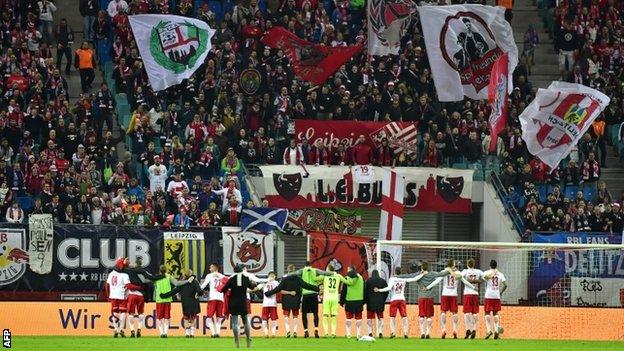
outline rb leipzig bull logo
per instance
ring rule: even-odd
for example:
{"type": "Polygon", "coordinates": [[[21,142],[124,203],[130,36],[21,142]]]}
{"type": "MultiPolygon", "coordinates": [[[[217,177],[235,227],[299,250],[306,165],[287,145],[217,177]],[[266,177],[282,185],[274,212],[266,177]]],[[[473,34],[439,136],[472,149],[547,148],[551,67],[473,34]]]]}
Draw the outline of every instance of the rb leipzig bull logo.
{"type": "Polygon", "coordinates": [[[0,286],[10,284],[18,280],[26,272],[26,265],[29,261],[27,250],[26,235],[24,230],[18,229],[4,229],[0,231],[0,286]]]}
{"type": "Polygon", "coordinates": [[[286,174],[282,173],[280,174],[273,174],[273,182],[276,189],[279,195],[288,201],[295,199],[301,189],[302,183],[302,176],[300,173],[290,174],[286,174]]]}

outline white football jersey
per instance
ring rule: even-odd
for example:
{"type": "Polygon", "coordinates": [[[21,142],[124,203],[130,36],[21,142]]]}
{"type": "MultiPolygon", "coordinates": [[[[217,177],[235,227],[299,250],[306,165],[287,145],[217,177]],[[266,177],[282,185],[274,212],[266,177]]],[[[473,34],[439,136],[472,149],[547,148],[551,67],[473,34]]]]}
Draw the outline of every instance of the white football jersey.
{"type": "Polygon", "coordinates": [[[487,280],[486,279],[485,298],[488,299],[500,299],[500,285],[507,280],[501,272],[497,272],[491,279],[487,280]]]}
{"type": "Polygon", "coordinates": [[[219,287],[220,289],[222,284],[221,280],[225,276],[218,272],[213,272],[215,273],[210,273],[206,275],[202,284],[201,285],[202,289],[209,285],[209,301],[217,300],[218,301],[224,301],[224,297],[223,293],[218,291],[219,287]]]}
{"type": "Polygon", "coordinates": [[[405,291],[407,283],[404,278],[395,277],[391,277],[387,284],[390,289],[391,297],[390,301],[405,301],[405,291]]]}
{"type": "Polygon", "coordinates": [[[272,281],[268,281],[263,285],[262,289],[263,297],[263,301],[262,306],[265,307],[276,307],[277,305],[277,294],[275,294],[269,297],[265,296],[264,293],[274,289],[278,286],[278,282],[274,280],[272,281]]]}
{"type": "Polygon", "coordinates": [[[109,298],[113,299],[126,300],[126,284],[130,283],[128,274],[115,271],[111,271],[108,275],[107,279],[107,283],[109,286],[109,298]]]}
{"type": "Polygon", "coordinates": [[[478,283],[472,283],[470,280],[478,280],[483,277],[483,273],[481,270],[473,268],[464,269],[461,273],[463,278],[470,282],[474,285],[476,289],[474,289],[464,284],[463,295],[479,295],[478,287],[478,283]]]}
{"type": "Polygon", "coordinates": [[[444,277],[443,276],[443,281],[442,296],[458,296],[458,284],[460,279],[457,278],[452,275],[448,275],[444,277]]]}

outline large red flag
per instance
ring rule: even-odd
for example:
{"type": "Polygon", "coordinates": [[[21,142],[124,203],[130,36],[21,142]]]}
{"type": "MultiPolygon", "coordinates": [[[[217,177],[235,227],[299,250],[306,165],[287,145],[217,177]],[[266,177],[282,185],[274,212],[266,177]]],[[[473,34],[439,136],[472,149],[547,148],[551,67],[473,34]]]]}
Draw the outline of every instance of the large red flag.
{"type": "Polygon", "coordinates": [[[366,279],[368,276],[368,261],[366,247],[366,243],[370,242],[372,238],[361,236],[340,234],[336,233],[327,233],[311,231],[308,234],[310,238],[309,253],[309,259],[313,267],[324,270],[330,262],[333,264],[336,271],[341,274],[345,275],[348,271],[348,267],[353,265],[358,272],[366,279]]]}
{"type": "Polygon", "coordinates": [[[506,128],[508,109],[508,54],[506,53],[499,57],[492,67],[488,89],[488,99],[492,109],[489,119],[489,123],[491,132],[490,137],[489,151],[492,152],[496,150],[496,146],[499,133],[506,128]]]}
{"type": "Polygon", "coordinates": [[[282,27],[274,27],[267,32],[262,39],[262,42],[269,47],[282,49],[292,64],[295,74],[300,78],[318,85],[322,84],[346,62],[355,54],[362,49],[361,45],[345,47],[329,47],[312,43],[302,39],[282,27]]]}

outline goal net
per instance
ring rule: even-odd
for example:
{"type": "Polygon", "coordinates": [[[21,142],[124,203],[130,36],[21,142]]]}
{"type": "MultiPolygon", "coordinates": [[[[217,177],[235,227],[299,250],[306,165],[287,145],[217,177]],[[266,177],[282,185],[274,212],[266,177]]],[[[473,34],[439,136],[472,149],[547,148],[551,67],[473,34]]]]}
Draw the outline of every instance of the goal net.
{"type": "MultiPolygon", "coordinates": [[[[403,274],[418,273],[423,261],[427,261],[431,271],[442,271],[450,259],[454,259],[458,271],[466,270],[468,260],[472,259],[477,263],[475,268],[488,271],[491,260],[497,260],[498,270],[506,276],[508,288],[502,296],[503,305],[563,307],[624,307],[624,246],[609,244],[558,244],[524,243],[456,242],[412,241],[379,241],[367,246],[369,261],[369,269],[377,268],[385,279],[392,275],[395,266],[400,266],[403,274]]],[[[406,295],[407,303],[416,303],[418,299],[418,290],[416,284],[408,284],[406,295]]],[[[437,292],[434,302],[439,303],[442,284],[435,288],[437,292]]],[[[480,299],[483,303],[484,284],[479,284],[480,299]]],[[[460,283],[458,291],[460,304],[462,296],[463,287],[460,283]]]]}

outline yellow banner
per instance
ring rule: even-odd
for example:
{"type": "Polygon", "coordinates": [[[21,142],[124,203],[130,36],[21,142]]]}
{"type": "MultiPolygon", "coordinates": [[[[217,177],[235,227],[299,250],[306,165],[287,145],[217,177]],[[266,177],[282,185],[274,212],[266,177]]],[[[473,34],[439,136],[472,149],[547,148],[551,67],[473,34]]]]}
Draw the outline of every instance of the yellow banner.
{"type": "MultiPolygon", "coordinates": [[[[504,306],[501,315],[501,322],[505,330],[504,337],[518,339],[565,339],[588,340],[622,340],[624,333],[619,326],[624,325],[624,314],[621,308],[576,308],[504,306]]],[[[72,335],[95,336],[112,335],[112,328],[109,303],[103,302],[2,302],[0,317],[0,326],[4,329],[9,329],[13,335],[49,335],[68,336],[72,335]]],[[[145,308],[146,316],[143,335],[157,335],[155,320],[155,303],[148,303],[145,308]]],[[[180,303],[173,303],[171,313],[172,317],[170,334],[182,336],[184,332],[180,326],[182,315],[180,303]]],[[[261,304],[252,304],[251,324],[253,335],[258,336],[262,335],[260,312],[261,304]]],[[[408,305],[408,313],[410,324],[410,335],[415,337],[419,335],[418,318],[418,305],[408,305]]],[[[205,335],[209,334],[205,315],[201,314],[197,326],[197,335],[205,335]]],[[[344,314],[341,310],[338,321],[338,335],[344,335],[344,314]]],[[[432,337],[439,337],[439,324],[437,318],[439,309],[437,305],[432,337]]],[[[481,314],[479,321],[479,335],[484,334],[484,320],[481,314]]],[[[279,335],[283,327],[280,308],[279,335]]],[[[463,334],[463,323],[460,323],[460,334],[463,334]]],[[[230,335],[229,330],[224,330],[222,335],[230,335]]],[[[224,329],[229,329],[229,322],[225,322],[224,329]]],[[[389,334],[387,322],[384,333],[389,334]]],[[[449,325],[446,330],[450,330],[450,318],[447,318],[449,325]]]]}

